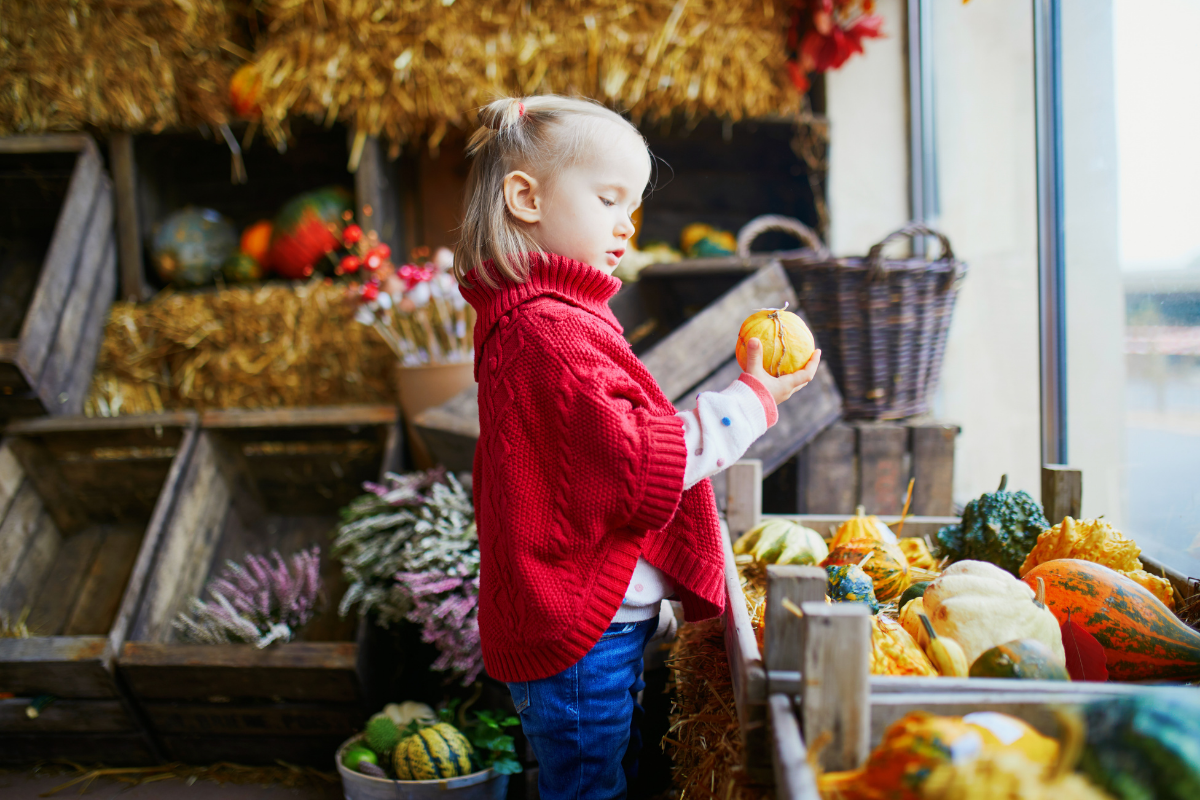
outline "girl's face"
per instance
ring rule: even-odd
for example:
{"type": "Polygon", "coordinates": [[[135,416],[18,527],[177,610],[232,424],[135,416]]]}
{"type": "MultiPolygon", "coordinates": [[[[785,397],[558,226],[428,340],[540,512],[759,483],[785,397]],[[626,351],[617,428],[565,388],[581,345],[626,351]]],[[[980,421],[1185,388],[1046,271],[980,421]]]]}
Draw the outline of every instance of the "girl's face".
{"type": "Polygon", "coordinates": [[[650,176],[650,160],[644,143],[633,133],[615,124],[605,123],[593,134],[595,143],[589,156],[550,179],[540,179],[520,171],[510,173],[505,180],[505,197],[511,213],[528,225],[528,232],[543,250],[585,263],[610,275],[619,263],[635,230],[631,215],[639,207],[650,176]]]}

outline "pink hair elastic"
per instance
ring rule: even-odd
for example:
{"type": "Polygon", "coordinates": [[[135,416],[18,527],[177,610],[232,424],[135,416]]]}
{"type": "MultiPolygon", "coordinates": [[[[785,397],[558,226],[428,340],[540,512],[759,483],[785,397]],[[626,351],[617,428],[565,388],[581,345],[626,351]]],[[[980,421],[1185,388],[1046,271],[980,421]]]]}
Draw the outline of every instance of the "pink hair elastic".
{"type": "Polygon", "coordinates": [[[523,103],[519,102],[518,105],[518,116],[522,118],[525,114],[525,107],[523,103]]]}

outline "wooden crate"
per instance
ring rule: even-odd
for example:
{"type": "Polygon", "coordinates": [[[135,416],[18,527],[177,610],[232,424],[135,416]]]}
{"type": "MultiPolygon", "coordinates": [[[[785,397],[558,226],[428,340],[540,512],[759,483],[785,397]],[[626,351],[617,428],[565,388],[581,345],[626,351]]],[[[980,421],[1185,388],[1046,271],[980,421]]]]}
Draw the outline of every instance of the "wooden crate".
{"type": "Polygon", "coordinates": [[[117,663],[121,674],[167,757],[195,764],[230,759],[245,763],[272,763],[276,759],[328,768],[336,746],[363,724],[366,671],[363,644],[369,626],[337,616],[337,604],[345,589],[338,562],[328,553],[340,509],[362,493],[362,482],[378,480],[394,466],[400,440],[394,406],[348,406],[274,411],[215,411],[204,414],[192,457],[180,485],[142,601],[117,663]],[[252,645],[182,644],[171,624],[228,561],[277,549],[284,555],[319,543],[328,605],[301,633],[299,640],[259,649],[252,645]]]}
{"type": "MultiPolygon", "coordinates": [[[[737,333],[743,320],[756,309],[781,306],[786,302],[796,308],[796,296],[779,261],[757,255],[744,263],[736,259],[707,259],[648,267],[637,283],[626,285],[609,303],[625,330],[625,336],[664,392],[680,409],[693,408],[696,392],[725,389],[741,372],[734,357],[737,333]]],[[[841,415],[841,398],[829,371],[823,365],[810,385],[781,407],[779,422],[750,447],[746,457],[761,459],[767,474],[778,468],[841,415]]],[[[417,416],[413,424],[437,461],[454,470],[469,470],[479,432],[476,386],[446,402],[417,416]]],[[[712,479],[721,505],[724,501],[723,474],[712,479]]]]}
{"type": "Polygon", "coordinates": [[[104,322],[117,285],[112,190],[95,143],[87,134],[0,138],[0,419],[48,414],[65,415],[80,414],[100,346],[104,322]]]}
{"type": "Polygon", "coordinates": [[[107,419],[49,418],[10,425],[0,455],[0,610],[14,620],[27,611],[33,638],[0,638],[0,688],[17,696],[0,701],[0,761],[24,761],[53,757],[149,764],[158,757],[146,730],[115,675],[115,659],[131,621],[195,441],[197,417],[191,412],[107,419]],[[31,699],[42,694],[58,698],[34,720],[25,715],[31,699]]]}

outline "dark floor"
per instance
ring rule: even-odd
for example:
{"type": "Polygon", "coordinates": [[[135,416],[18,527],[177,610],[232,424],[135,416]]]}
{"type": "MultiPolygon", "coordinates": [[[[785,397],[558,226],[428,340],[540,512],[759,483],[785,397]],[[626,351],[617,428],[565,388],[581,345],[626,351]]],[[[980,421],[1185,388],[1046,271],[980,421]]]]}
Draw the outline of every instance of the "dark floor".
{"type": "MultiPolygon", "coordinates": [[[[190,784],[181,779],[170,779],[135,785],[110,778],[98,778],[87,786],[84,796],[101,800],[116,798],[135,800],[253,800],[339,800],[342,796],[340,784],[330,784],[324,787],[288,788],[280,786],[221,784],[199,779],[190,784]]],[[[0,797],[4,800],[37,800],[56,788],[77,777],[79,773],[68,773],[54,770],[50,773],[31,769],[24,772],[0,772],[0,797]]],[[[65,798],[78,797],[82,782],[64,788],[50,796],[65,798]]]]}

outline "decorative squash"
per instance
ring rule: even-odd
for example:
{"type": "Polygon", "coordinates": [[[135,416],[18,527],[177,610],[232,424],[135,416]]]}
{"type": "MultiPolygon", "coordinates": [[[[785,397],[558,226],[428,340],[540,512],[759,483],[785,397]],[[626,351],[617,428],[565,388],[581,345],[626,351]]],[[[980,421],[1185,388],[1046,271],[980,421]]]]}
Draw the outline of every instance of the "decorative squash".
{"type": "Polygon", "coordinates": [[[1200,701],[1195,688],[1153,690],[1097,701],[1085,709],[1086,742],[1078,769],[1099,786],[1122,800],[1153,798],[1157,800],[1194,800],[1200,796],[1200,701]]]}
{"type": "Polygon", "coordinates": [[[406,701],[399,704],[391,704],[385,705],[383,712],[402,730],[414,721],[425,723],[432,723],[436,721],[437,716],[433,709],[427,704],[414,701],[406,701]]]}
{"type": "Polygon", "coordinates": [[[979,678],[1006,678],[1052,680],[1071,680],[1064,666],[1055,660],[1052,652],[1040,641],[1028,639],[1022,639],[998,645],[982,653],[970,667],[969,676],[979,678]]]}
{"type": "Polygon", "coordinates": [[[241,283],[258,281],[263,278],[264,272],[258,261],[248,254],[243,252],[237,252],[226,259],[222,266],[221,271],[225,280],[231,283],[241,283]]]}
{"type": "Polygon", "coordinates": [[[211,209],[188,207],[172,213],[154,229],[151,244],[151,259],[159,278],[178,287],[194,287],[210,284],[227,258],[235,252],[237,245],[236,231],[231,222],[217,211],[211,209]]]}
{"type": "Polygon", "coordinates": [[[1046,588],[1046,604],[1062,624],[1070,611],[1073,622],[1095,637],[1105,651],[1110,679],[1120,681],[1156,679],[1167,680],[1200,680],[1200,633],[1187,626],[1148,590],[1118,572],[1093,562],[1074,559],[1059,559],[1041,564],[1025,574],[1023,581],[1032,586],[1042,577],[1046,588]]]}
{"type": "Polygon", "coordinates": [[[1037,770],[1053,763],[1058,758],[1058,746],[1055,741],[1040,734],[1021,720],[1001,714],[989,713],[972,714],[962,718],[937,716],[923,711],[913,711],[889,726],[880,744],[871,754],[862,769],[843,772],[824,773],[817,778],[821,797],[837,797],[846,800],[922,800],[924,784],[933,771],[945,765],[967,764],[987,753],[1009,753],[1021,756],[1037,770]]]}
{"type": "Polygon", "coordinates": [[[918,597],[901,606],[899,621],[902,626],[923,649],[928,641],[928,636],[920,617],[925,614],[923,598],[918,597]]]}
{"type": "Polygon", "coordinates": [[[465,736],[449,723],[439,723],[424,728],[400,741],[393,756],[393,768],[399,780],[432,780],[456,777],[471,774],[471,758],[475,750],[465,736]]]}
{"type": "Polygon", "coordinates": [[[288,202],[280,211],[275,220],[267,262],[274,271],[285,278],[298,279],[310,276],[321,259],[341,245],[340,233],[344,223],[344,215],[351,213],[352,197],[346,189],[335,186],[301,195],[288,202]]]}
{"type": "Polygon", "coordinates": [[[872,633],[871,674],[937,677],[938,671],[912,637],[899,623],[879,615],[875,615],[871,617],[872,633]]]}
{"type": "Polygon", "coordinates": [[[864,507],[860,505],[856,509],[855,516],[843,523],[838,529],[829,545],[831,550],[839,545],[851,540],[866,539],[893,543],[897,543],[897,539],[894,533],[875,516],[866,516],[864,507]]]}
{"type": "Polygon", "coordinates": [[[901,537],[898,541],[898,545],[908,561],[909,566],[931,571],[937,569],[937,562],[931,554],[924,538],[918,537],[901,537]]]}
{"type": "Polygon", "coordinates": [[[923,597],[925,591],[929,585],[929,581],[919,581],[911,583],[907,589],[902,593],[898,602],[898,607],[902,610],[909,601],[923,597]]]}
{"type": "Polygon", "coordinates": [[[999,644],[1022,638],[1038,639],[1051,650],[1057,662],[1066,664],[1059,623],[1050,611],[1036,603],[1034,591],[1007,572],[988,562],[965,561],[952,565],[930,584],[923,597],[924,612],[939,635],[949,636],[961,645],[968,664],[972,663],[984,652],[999,644]]]}
{"type": "Polygon", "coordinates": [[[242,65],[232,76],[230,82],[230,106],[235,115],[241,118],[255,118],[260,116],[259,97],[262,86],[262,78],[253,62],[242,65]]]}
{"type": "Polygon", "coordinates": [[[986,493],[966,505],[960,525],[947,526],[937,532],[939,555],[949,556],[952,561],[979,560],[992,563],[1016,576],[1025,558],[1035,545],[1040,533],[1050,526],[1044,516],[1040,505],[1024,491],[1011,492],[1005,491],[1007,480],[1007,474],[1001,480],[999,488],[995,493],[986,493]]]}
{"type": "Polygon", "coordinates": [[[887,602],[898,597],[909,585],[909,565],[904,555],[896,544],[870,539],[859,539],[846,541],[834,547],[827,558],[822,562],[822,566],[836,566],[850,564],[862,564],[863,571],[872,578],[877,599],[881,602],[887,602]],[[870,559],[862,563],[869,554],[870,559]]]}
{"type": "Polygon", "coordinates": [[[923,800],[1009,800],[1016,797],[1022,800],[1113,800],[1082,777],[1069,771],[1059,774],[1048,771],[1016,751],[989,751],[965,763],[941,765],[934,770],[924,784],[922,795],[923,800]]]}
{"type": "Polygon", "coordinates": [[[819,565],[828,555],[828,548],[818,531],[796,524],[794,528],[788,531],[785,542],[785,546],[775,563],[779,564],[806,565],[819,565]]]}
{"type": "Polygon", "coordinates": [[[272,223],[268,220],[262,220],[249,226],[243,231],[240,241],[240,250],[253,258],[260,263],[264,262],[268,254],[273,227],[272,223]]]}
{"type": "Polygon", "coordinates": [[[968,677],[969,665],[961,648],[958,643],[946,636],[938,636],[934,630],[927,616],[923,614],[919,616],[928,636],[928,640],[924,646],[924,651],[939,674],[948,677],[968,677]]]}
{"type": "Polygon", "coordinates": [[[871,578],[856,564],[838,566],[827,566],[827,594],[833,602],[865,602],[873,615],[879,611],[879,605],[875,595],[871,578]]]}
{"type": "Polygon", "coordinates": [[[761,523],[742,535],[733,545],[734,555],[752,553],[755,559],[764,563],[812,565],[820,563],[828,554],[828,549],[819,533],[788,519],[772,518],[761,523]]]}
{"type": "Polygon", "coordinates": [[[1042,532],[1033,549],[1026,558],[1019,572],[1022,576],[1041,563],[1059,559],[1080,559],[1100,564],[1122,573],[1150,591],[1171,610],[1175,610],[1174,592],[1169,580],[1144,571],[1139,546],[1103,519],[1077,520],[1067,516],[1058,524],[1042,532]]]}
{"type": "Polygon", "coordinates": [[[735,353],[738,364],[743,370],[747,370],[746,341],[751,338],[758,338],[762,347],[762,364],[767,373],[775,377],[803,369],[815,350],[815,341],[809,328],[799,316],[786,310],[787,302],[781,309],[763,309],[753,314],[744,321],[739,331],[735,353]]]}

